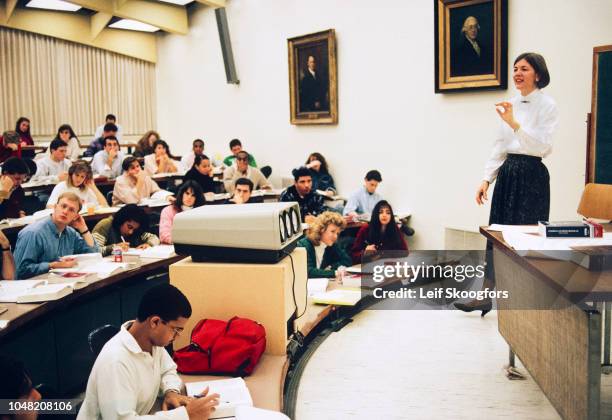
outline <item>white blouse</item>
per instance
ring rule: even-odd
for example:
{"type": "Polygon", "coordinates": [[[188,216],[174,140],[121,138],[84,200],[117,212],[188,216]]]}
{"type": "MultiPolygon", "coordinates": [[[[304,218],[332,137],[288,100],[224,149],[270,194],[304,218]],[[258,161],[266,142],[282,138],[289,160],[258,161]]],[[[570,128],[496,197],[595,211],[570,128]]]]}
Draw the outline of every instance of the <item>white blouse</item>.
{"type": "Polygon", "coordinates": [[[319,268],[323,268],[325,267],[320,267],[323,261],[323,257],[325,252],[325,249],[328,247],[322,241],[318,246],[314,246],[316,261],[316,267],[319,268]]]}
{"type": "Polygon", "coordinates": [[[98,200],[95,193],[89,188],[82,190],[76,187],[69,187],[66,182],[67,181],[63,181],[55,185],[49,198],[47,204],[49,206],[57,204],[58,199],[61,194],[68,191],[75,193],[81,200],[83,206],[92,205],[98,205],[98,200]]]}
{"type": "Polygon", "coordinates": [[[513,107],[514,119],[521,125],[516,133],[504,120],[500,121],[500,126],[491,155],[485,166],[484,179],[492,183],[496,178],[499,170],[509,153],[529,155],[544,158],[552,152],[552,136],[558,124],[559,119],[556,104],[551,97],[537,89],[525,97],[520,94],[509,100],[513,107]]]}

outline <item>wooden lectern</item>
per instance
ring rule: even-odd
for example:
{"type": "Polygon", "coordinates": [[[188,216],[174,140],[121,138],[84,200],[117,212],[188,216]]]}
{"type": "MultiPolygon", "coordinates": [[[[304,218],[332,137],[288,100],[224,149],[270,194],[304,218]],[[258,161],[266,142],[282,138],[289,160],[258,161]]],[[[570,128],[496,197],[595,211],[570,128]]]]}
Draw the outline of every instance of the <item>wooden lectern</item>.
{"type": "Polygon", "coordinates": [[[274,355],[285,355],[288,342],[287,322],[295,312],[294,292],[298,315],[302,313],[306,304],[307,260],[305,248],[296,248],[291,254],[293,261],[293,272],[291,259],[287,257],[274,264],[208,263],[197,263],[188,258],[170,266],[170,283],[178,288],[188,297],[193,311],[183,334],[176,339],[174,348],[179,349],[189,344],[191,330],[201,318],[228,320],[234,316],[249,318],[262,324],[266,330],[267,347],[266,353],[274,355]]]}

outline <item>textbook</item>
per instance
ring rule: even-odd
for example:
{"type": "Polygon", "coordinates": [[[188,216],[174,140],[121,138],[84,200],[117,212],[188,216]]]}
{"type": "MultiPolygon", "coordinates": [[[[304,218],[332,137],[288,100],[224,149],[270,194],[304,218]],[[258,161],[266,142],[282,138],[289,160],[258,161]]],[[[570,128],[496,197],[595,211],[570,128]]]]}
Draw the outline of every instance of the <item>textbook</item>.
{"type": "Polygon", "coordinates": [[[574,246],[570,248],[574,251],[571,255],[571,260],[577,264],[580,265],[590,271],[597,271],[612,270],[612,245],[603,245],[599,246],[574,246]]]}
{"type": "Polygon", "coordinates": [[[253,406],[253,402],[249,391],[243,378],[232,378],[230,379],[224,379],[208,381],[185,383],[186,391],[188,396],[195,396],[200,394],[207,387],[209,387],[209,394],[219,393],[219,404],[211,415],[210,419],[222,418],[235,416],[236,408],[240,406],[253,406]]]}
{"type": "Polygon", "coordinates": [[[77,271],[70,271],[72,272],[58,273],[51,273],[47,279],[48,284],[64,284],[69,286],[76,290],[82,289],[91,283],[97,281],[99,278],[96,273],[89,273],[77,271]]]}
{"type": "MultiPolygon", "coordinates": [[[[0,290],[0,302],[28,303],[32,303],[56,300],[61,298],[73,292],[73,290],[69,285],[63,284],[46,284],[45,280],[44,284],[31,287],[26,287],[22,288],[18,286],[3,286],[0,290]]],[[[17,284],[25,280],[16,280],[17,284]]]]}
{"type": "Polygon", "coordinates": [[[362,297],[360,289],[354,288],[339,288],[328,292],[314,294],[311,298],[313,303],[320,304],[343,306],[354,306],[360,301],[362,297]]]}
{"type": "Polygon", "coordinates": [[[591,229],[589,225],[583,222],[578,221],[560,222],[554,222],[538,221],[539,233],[541,236],[553,238],[564,238],[587,237],[591,237],[591,229]]]}

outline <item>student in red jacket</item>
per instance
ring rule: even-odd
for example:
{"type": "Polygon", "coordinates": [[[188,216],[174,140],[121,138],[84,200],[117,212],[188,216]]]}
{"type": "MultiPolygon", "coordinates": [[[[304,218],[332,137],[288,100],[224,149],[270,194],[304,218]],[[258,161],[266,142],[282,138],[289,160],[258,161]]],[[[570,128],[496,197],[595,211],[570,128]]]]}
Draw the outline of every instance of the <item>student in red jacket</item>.
{"type": "Polygon", "coordinates": [[[406,251],[407,255],[408,248],[404,238],[395,222],[393,211],[391,206],[386,200],[381,200],[375,206],[372,212],[371,219],[369,224],[361,227],[357,234],[356,238],[351,250],[352,260],[354,264],[360,264],[363,257],[374,257],[376,253],[383,251],[406,251]]]}

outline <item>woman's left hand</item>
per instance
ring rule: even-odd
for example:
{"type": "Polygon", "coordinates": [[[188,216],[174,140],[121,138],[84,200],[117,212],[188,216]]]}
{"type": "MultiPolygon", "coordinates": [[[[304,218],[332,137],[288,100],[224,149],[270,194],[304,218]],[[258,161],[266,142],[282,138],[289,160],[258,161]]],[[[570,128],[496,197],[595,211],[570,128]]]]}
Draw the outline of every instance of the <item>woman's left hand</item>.
{"type": "Polygon", "coordinates": [[[505,122],[515,131],[518,127],[518,123],[514,120],[513,111],[513,107],[512,103],[508,102],[502,102],[495,104],[496,111],[503,121],[505,122]],[[499,107],[503,108],[503,113],[499,108],[499,107]]]}

